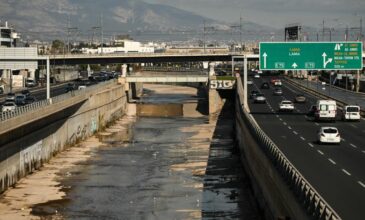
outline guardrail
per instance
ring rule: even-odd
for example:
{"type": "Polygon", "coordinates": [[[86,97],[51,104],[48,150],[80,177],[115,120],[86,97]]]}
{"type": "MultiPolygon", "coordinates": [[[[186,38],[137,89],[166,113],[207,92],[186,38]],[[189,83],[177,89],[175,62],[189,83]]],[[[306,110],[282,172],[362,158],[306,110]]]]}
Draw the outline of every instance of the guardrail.
{"type": "Polygon", "coordinates": [[[98,89],[107,85],[115,83],[115,80],[110,80],[91,86],[87,87],[84,89],[72,91],[58,96],[53,97],[49,100],[44,100],[32,103],[32,104],[27,105],[19,107],[15,107],[17,108],[13,111],[9,111],[3,112],[0,115],[0,126],[1,124],[6,122],[6,120],[16,117],[29,112],[32,112],[44,107],[61,102],[72,97],[79,96],[98,89]]]}
{"type": "Polygon", "coordinates": [[[165,72],[190,72],[199,73],[203,74],[204,72],[206,75],[207,70],[205,73],[202,69],[189,68],[179,67],[143,67],[142,70],[145,71],[165,72]]]}
{"type": "MultiPolygon", "coordinates": [[[[301,84],[289,79],[285,78],[284,78],[287,82],[295,86],[300,88],[301,89],[305,92],[322,99],[330,99],[336,101],[336,105],[337,104],[341,107],[343,107],[349,104],[333,97],[325,95],[316,91],[316,90],[311,89],[302,85],[301,84]]],[[[363,109],[362,108],[360,113],[362,117],[365,117],[365,110],[363,109]]]]}
{"type": "MultiPolygon", "coordinates": [[[[339,215],[335,211],[321,196],[315,189],[295,167],[264,131],[260,127],[254,118],[245,110],[244,106],[240,108],[243,114],[244,118],[243,118],[252,134],[256,137],[256,139],[259,143],[262,149],[268,157],[272,161],[273,165],[278,171],[294,193],[298,199],[300,203],[311,216],[316,219],[337,220],[341,219],[339,215]]],[[[237,87],[241,94],[243,94],[243,86],[241,80],[237,80],[238,87],[237,87]]],[[[241,104],[243,103],[243,97],[239,96],[241,104]]]]}

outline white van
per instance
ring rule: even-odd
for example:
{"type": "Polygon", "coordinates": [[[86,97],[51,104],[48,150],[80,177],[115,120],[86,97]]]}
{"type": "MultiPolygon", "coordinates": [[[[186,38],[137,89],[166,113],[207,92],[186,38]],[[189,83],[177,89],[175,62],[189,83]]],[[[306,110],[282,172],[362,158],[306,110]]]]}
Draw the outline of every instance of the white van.
{"type": "Polygon", "coordinates": [[[332,100],[318,100],[316,104],[317,109],[315,113],[314,112],[315,120],[319,121],[320,120],[326,120],[335,121],[336,117],[337,109],[336,101],[332,100]]]}
{"type": "Polygon", "coordinates": [[[359,121],[361,119],[360,112],[360,107],[356,105],[346,105],[348,106],[344,106],[342,112],[342,120],[354,120],[359,121]]]}

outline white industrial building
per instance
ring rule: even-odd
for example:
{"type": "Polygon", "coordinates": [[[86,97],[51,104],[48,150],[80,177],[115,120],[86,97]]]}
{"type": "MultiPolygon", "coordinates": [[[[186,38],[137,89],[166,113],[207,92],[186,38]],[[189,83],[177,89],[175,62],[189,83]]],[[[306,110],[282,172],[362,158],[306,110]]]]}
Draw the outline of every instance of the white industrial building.
{"type": "Polygon", "coordinates": [[[18,33],[16,33],[12,27],[9,27],[8,22],[1,23],[0,21],[0,47],[16,47],[17,39],[18,41],[19,37],[18,33]]]}
{"type": "Polygon", "coordinates": [[[102,47],[104,48],[98,47],[97,49],[87,48],[83,48],[81,49],[82,53],[87,54],[99,54],[104,53],[102,54],[121,53],[154,53],[154,46],[150,44],[145,45],[140,42],[138,42],[130,40],[115,40],[114,44],[113,45],[115,46],[102,47]]]}

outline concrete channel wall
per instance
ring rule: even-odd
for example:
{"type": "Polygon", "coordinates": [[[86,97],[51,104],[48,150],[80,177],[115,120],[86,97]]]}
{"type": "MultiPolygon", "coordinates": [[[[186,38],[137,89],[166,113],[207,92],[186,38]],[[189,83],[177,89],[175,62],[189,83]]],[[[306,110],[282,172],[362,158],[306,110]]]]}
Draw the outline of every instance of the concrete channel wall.
{"type": "Polygon", "coordinates": [[[127,105],[127,99],[125,91],[125,85],[119,85],[115,84],[104,88],[104,90],[98,90],[92,94],[72,112],[71,116],[67,117],[61,117],[53,116],[54,120],[41,128],[25,134],[20,138],[4,145],[0,146],[0,193],[4,192],[8,187],[13,185],[20,179],[38,169],[46,162],[56,154],[84,139],[92,135],[104,127],[115,119],[120,117],[125,113],[127,105]]]}

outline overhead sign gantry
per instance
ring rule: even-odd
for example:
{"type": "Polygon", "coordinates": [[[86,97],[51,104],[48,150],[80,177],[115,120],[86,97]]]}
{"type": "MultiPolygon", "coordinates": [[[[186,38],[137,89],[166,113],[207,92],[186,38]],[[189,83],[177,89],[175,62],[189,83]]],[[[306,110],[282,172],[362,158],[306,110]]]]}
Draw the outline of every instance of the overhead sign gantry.
{"type": "Polygon", "coordinates": [[[263,70],[359,70],[363,68],[362,61],[362,42],[262,42],[260,45],[260,69],[263,70]]]}

